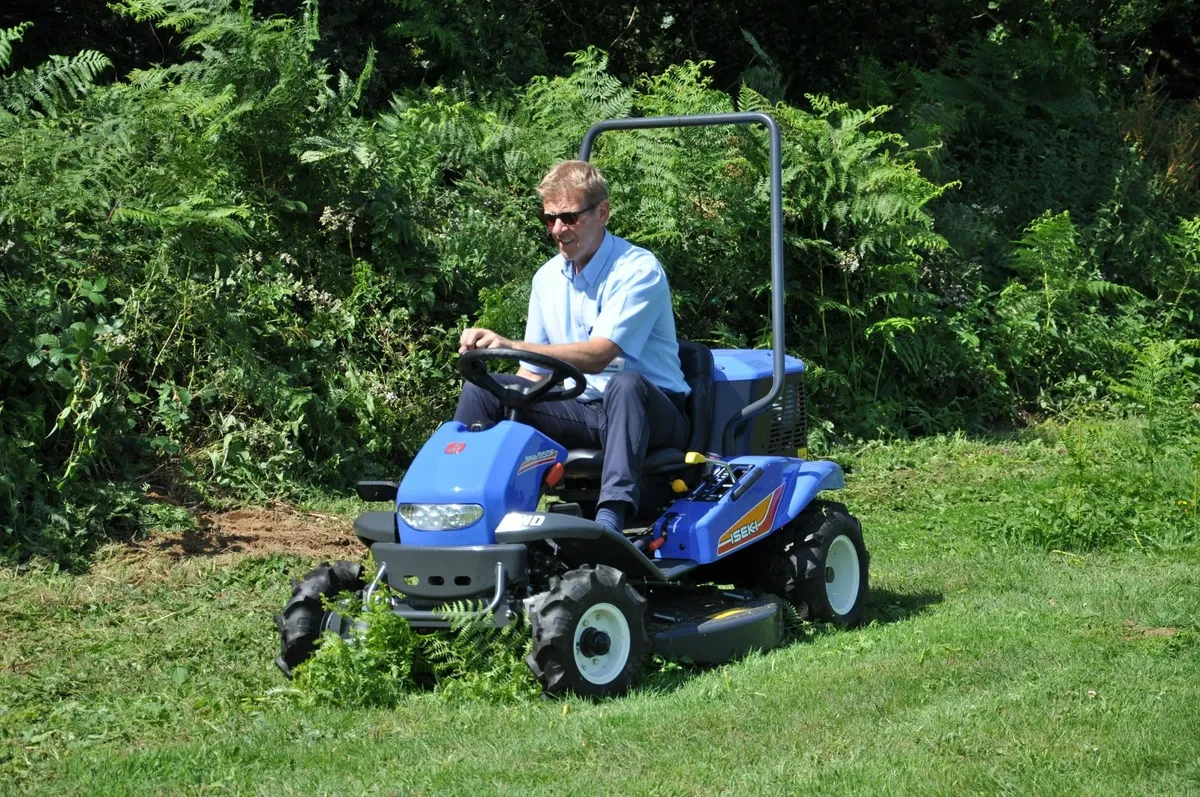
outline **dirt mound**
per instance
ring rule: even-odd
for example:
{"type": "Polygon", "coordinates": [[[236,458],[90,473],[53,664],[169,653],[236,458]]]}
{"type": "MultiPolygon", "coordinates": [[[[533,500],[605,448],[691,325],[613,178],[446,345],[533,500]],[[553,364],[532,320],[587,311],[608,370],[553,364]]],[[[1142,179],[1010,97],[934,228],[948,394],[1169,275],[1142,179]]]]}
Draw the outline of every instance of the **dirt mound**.
{"type": "Polygon", "coordinates": [[[199,528],[194,530],[152,532],[149,538],[135,543],[136,547],[161,552],[175,557],[212,556],[232,554],[254,555],[276,552],[325,557],[344,558],[358,553],[362,546],[353,535],[351,520],[343,517],[302,511],[289,507],[242,509],[216,513],[202,513],[197,518],[199,528]]]}

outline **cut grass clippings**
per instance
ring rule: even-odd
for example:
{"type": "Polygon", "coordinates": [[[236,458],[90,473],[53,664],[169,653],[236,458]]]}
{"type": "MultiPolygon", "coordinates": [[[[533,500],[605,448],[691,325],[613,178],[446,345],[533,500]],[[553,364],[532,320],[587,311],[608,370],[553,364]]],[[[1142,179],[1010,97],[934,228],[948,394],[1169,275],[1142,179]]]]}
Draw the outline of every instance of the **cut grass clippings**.
{"type": "Polygon", "coordinates": [[[1172,544],[1064,550],[1033,542],[996,523],[1001,509],[1017,518],[1071,478],[1072,459],[1052,437],[1035,435],[1011,441],[980,442],[957,438],[872,446],[844,457],[851,471],[843,500],[861,517],[873,560],[867,626],[847,633],[817,628],[782,648],[700,672],[667,667],[627,698],[596,703],[574,700],[446,701],[430,691],[404,695],[392,709],[354,709],[305,703],[271,663],[278,646],[271,618],[312,560],[293,556],[183,558],[108,548],[81,577],[44,570],[0,571],[0,782],[3,790],[36,793],[393,793],[793,793],[813,789],[837,793],[1186,793],[1200,790],[1200,622],[1200,552],[1185,532],[1172,544]]]}

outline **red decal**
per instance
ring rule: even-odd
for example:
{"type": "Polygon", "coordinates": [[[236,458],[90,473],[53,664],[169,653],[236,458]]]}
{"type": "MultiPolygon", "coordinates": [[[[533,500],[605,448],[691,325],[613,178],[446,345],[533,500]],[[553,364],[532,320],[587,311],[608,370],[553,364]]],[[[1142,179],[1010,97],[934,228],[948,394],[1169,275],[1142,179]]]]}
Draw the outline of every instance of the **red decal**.
{"type": "Polygon", "coordinates": [[[455,455],[461,453],[465,448],[465,443],[459,442],[453,442],[448,444],[444,450],[444,453],[450,455],[455,455]]]}

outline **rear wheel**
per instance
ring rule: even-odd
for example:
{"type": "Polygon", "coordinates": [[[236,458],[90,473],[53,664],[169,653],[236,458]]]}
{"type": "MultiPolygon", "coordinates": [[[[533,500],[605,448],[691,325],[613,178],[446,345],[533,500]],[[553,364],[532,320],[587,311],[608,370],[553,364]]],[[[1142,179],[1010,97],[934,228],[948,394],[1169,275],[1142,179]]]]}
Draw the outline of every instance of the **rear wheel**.
{"type": "Polygon", "coordinates": [[[335,611],[326,608],[322,599],[331,600],[343,593],[358,593],[364,588],[363,565],[348,561],[340,561],[331,566],[324,563],[306,574],[300,582],[293,582],[293,596],[275,619],[281,638],[281,653],[274,662],[288,677],[292,676],[294,668],[312,656],[322,634],[328,629],[344,635],[349,631],[346,621],[335,611]]]}
{"type": "Polygon", "coordinates": [[[644,619],[646,599],[631,587],[622,571],[604,565],[580,567],[550,581],[550,588],[530,613],[533,647],[525,661],[548,696],[572,692],[587,697],[608,697],[623,694],[636,682],[642,662],[650,646],[644,619]]]}
{"type": "Polygon", "coordinates": [[[856,625],[861,621],[868,588],[869,555],[866,549],[859,521],[847,512],[841,503],[814,500],[797,518],[765,541],[765,568],[760,577],[760,587],[791,601],[803,618],[829,622],[844,628],[856,625]]]}

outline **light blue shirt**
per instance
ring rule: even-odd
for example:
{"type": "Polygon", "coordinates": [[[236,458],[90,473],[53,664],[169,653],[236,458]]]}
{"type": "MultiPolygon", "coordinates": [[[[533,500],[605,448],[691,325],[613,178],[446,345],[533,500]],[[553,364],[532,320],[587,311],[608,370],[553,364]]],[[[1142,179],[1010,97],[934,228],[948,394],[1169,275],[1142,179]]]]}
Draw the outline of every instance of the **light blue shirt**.
{"type": "MultiPolygon", "coordinates": [[[[687,394],[691,391],[684,379],[680,363],[670,291],[665,271],[653,254],[607,232],[602,243],[583,271],[575,274],[574,263],[557,254],[537,271],[532,282],[525,341],[543,344],[581,343],[595,337],[607,338],[619,346],[622,352],[601,374],[587,374],[588,387],[578,400],[585,401],[599,399],[612,375],[626,368],[645,375],[652,384],[667,392],[687,394]]],[[[540,373],[546,370],[523,363],[526,369],[540,373]]]]}

